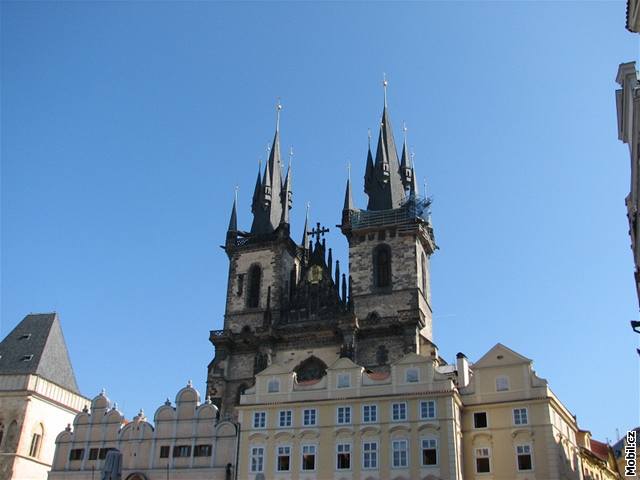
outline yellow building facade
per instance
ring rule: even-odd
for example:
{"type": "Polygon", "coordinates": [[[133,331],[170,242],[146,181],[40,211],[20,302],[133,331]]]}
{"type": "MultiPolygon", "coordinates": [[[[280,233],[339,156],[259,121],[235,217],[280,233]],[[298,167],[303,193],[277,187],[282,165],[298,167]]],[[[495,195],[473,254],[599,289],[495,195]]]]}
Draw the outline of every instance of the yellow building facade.
{"type": "Polygon", "coordinates": [[[435,349],[427,356],[410,353],[391,366],[388,374],[371,372],[344,357],[336,361],[319,380],[298,382],[291,367],[273,364],[256,376],[256,384],[241,396],[238,417],[241,428],[237,470],[241,479],[328,479],[399,480],[403,479],[446,480],[540,480],[601,478],[608,480],[620,476],[585,477],[585,462],[579,441],[579,431],[576,420],[549,388],[547,381],[537,376],[532,367],[532,361],[499,343],[470,367],[463,355],[459,354],[455,365],[448,365],[439,358],[435,349]]]}

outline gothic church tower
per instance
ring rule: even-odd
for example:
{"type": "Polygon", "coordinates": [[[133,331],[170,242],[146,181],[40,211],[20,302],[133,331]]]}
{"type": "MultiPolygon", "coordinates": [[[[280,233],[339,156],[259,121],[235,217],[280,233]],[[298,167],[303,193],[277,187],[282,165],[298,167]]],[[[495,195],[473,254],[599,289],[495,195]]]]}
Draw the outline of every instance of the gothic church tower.
{"type": "Polygon", "coordinates": [[[432,315],[429,268],[429,260],[436,247],[433,229],[429,217],[430,200],[419,195],[413,155],[410,159],[404,127],[404,141],[400,159],[397,152],[387,104],[385,79],[384,103],[374,162],[369,141],[364,180],[364,191],[369,196],[366,210],[357,209],[352,200],[350,178],[347,182],[341,228],[349,243],[349,269],[351,280],[351,299],[358,322],[357,349],[358,363],[369,366],[380,366],[387,360],[393,361],[409,351],[431,356],[432,346],[432,315]]]}
{"type": "Polygon", "coordinates": [[[307,217],[300,245],[292,239],[290,233],[290,210],[292,206],[292,166],[284,176],[280,150],[280,108],[278,104],[276,129],[268,161],[263,171],[258,172],[252,202],[253,221],[249,232],[238,229],[236,200],[233,205],[224,247],[230,261],[228,277],[224,329],[210,332],[210,340],[215,348],[215,356],[208,368],[207,393],[224,415],[233,415],[242,393],[254,384],[256,374],[271,365],[295,374],[295,381],[317,381],[326,374],[326,368],[342,356],[375,371],[387,371],[390,364],[410,352],[431,356],[436,354],[431,339],[431,307],[429,282],[429,258],[436,248],[432,229],[428,217],[429,201],[419,196],[414,166],[405,142],[400,160],[397,153],[387,107],[385,81],[385,99],[375,161],[369,148],[365,176],[365,190],[369,198],[367,209],[362,211],[354,205],[348,180],[340,227],[349,242],[349,272],[341,271],[323,237],[328,230],[319,225],[309,231],[307,217]]]}

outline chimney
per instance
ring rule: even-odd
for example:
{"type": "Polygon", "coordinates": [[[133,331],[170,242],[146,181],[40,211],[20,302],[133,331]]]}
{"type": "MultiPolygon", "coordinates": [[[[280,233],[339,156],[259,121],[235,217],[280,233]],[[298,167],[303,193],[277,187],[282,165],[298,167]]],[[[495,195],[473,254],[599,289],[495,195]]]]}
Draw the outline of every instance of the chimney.
{"type": "Polygon", "coordinates": [[[462,388],[466,387],[469,383],[470,379],[469,365],[468,361],[466,357],[462,352],[458,352],[456,356],[456,360],[458,379],[458,387],[462,388]]]}

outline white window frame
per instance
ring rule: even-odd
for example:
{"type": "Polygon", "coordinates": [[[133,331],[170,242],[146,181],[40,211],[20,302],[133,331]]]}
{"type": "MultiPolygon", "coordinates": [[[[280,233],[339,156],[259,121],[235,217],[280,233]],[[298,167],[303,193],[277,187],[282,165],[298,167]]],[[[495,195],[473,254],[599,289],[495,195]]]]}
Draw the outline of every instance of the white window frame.
{"type": "Polygon", "coordinates": [[[337,442],[335,449],[335,471],[351,471],[353,464],[353,446],[351,442],[337,442]],[[338,453],[349,453],[349,468],[338,468],[338,453]],[[347,447],[347,452],[339,452],[339,447],[347,447]]]}
{"type": "Polygon", "coordinates": [[[519,426],[528,425],[529,421],[528,408],[526,407],[519,407],[513,409],[512,416],[513,420],[513,424],[519,426]],[[523,422],[523,415],[525,420],[523,422]],[[524,415],[523,414],[524,411],[524,415]]]}
{"type": "Polygon", "coordinates": [[[420,370],[415,367],[405,368],[405,383],[419,383],[420,381],[420,370]],[[415,372],[415,380],[410,382],[409,377],[409,373],[411,372],[415,372]]]}
{"type": "MultiPolygon", "coordinates": [[[[287,472],[291,472],[292,460],[292,454],[293,450],[292,445],[288,444],[280,444],[276,445],[276,449],[275,468],[276,473],[287,472]],[[283,448],[288,448],[289,466],[289,470],[280,470],[279,465],[280,449],[283,448]]],[[[286,455],[281,455],[284,456],[286,455]]]]}
{"type": "Polygon", "coordinates": [[[409,458],[409,443],[408,439],[404,438],[393,438],[390,443],[391,451],[391,469],[405,469],[409,468],[410,463],[409,458]],[[405,457],[405,465],[395,465],[395,459],[394,454],[395,450],[394,447],[396,442],[404,442],[405,448],[404,447],[405,457]]]}
{"type": "MultiPolygon", "coordinates": [[[[316,408],[305,408],[304,410],[303,408],[302,419],[302,425],[305,426],[317,426],[318,418],[318,409],[316,408]],[[313,412],[313,423],[305,423],[306,421],[306,412],[313,412]]],[[[308,416],[311,418],[311,415],[308,416]]]]}
{"type": "Polygon", "coordinates": [[[509,391],[510,389],[510,381],[508,376],[502,375],[501,376],[497,376],[495,379],[495,384],[496,392],[502,392],[509,391]]]}
{"type": "MultiPolygon", "coordinates": [[[[419,416],[421,420],[430,420],[437,419],[437,404],[436,400],[430,399],[428,400],[421,400],[419,403],[419,416]],[[427,415],[423,415],[423,404],[429,404],[433,405],[433,415],[431,416],[427,415]]],[[[429,407],[428,406],[427,409],[427,413],[429,409],[429,407]]]]}
{"type": "Polygon", "coordinates": [[[265,411],[254,411],[253,413],[252,424],[254,429],[265,429],[267,425],[267,412],[265,411]],[[256,420],[260,414],[261,414],[265,424],[256,426],[256,420]]]}
{"type": "Polygon", "coordinates": [[[473,412],[472,420],[474,429],[481,430],[488,429],[489,427],[489,416],[487,411],[476,411],[478,412],[473,412]],[[475,420],[475,415],[481,413],[485,413],[486,425],[485,427],[476,427],[475,420]]]}
{"type": "Polygon", "coordinates": [[[420,458],[421,466],[424,467],[430,468],[439,466],[439,443],[437,438],[431,436],[425,437],[420,438],[420,458]],[[435,442],[435,448],[434,446],[436,457],[436,462],[433,464],[424,464],[424,457],[423,452],[425,449],[424,442],[435,442]]]}
{"type": "Polygon", "coordinates": [[[352,408],[351,406],[347,406],[341,405],[343,406],[337,406],[336,409],[336,424],[339,425],[348,425],[352,424],[352,419],[353,421],[352,414],[352,408]],[[346,418],[346,415],[348,411],[348,421],[340,421],[340,409],[344,409],[344,412],[343,417],[346,418]]]}
{"type": "Polygon", "coordinates": [[[394,422],[400,422],[407,421],[408,419],[408,409],[407,402],[393,402],[391,405],[391,421],[394,422]],[[394,406],[397,405],[404,405],[404,418],[394,418],[394,406]]]}
{"type": "Polygon", "coordinates": [[[293,411],[289,409],[285,409],[287,410],[280,410],[278,413],[278,424],[279,428],[291,428],[293,425],[293,411]],[[283,424],[282,419],[283,421],[283,413],[285,421],[287,418],[287,412],[288,414],[288,424],[283,424]]]}
{"type": "Polygon", "coordinates": [[[272,378],[268,381],[267,386],[267,393],[271,394],[274,393],[279,393],[280,391],[280,383],[279,379],[275,378],[272,378]],[[272,385],[275,385],[275,389],[272,389],[272,385]]]}
{"type": "Polygon", "coordinates": [[[249,473],[263,473],[265,465],[265,452],[266,450],[264,445],[250,445],[249,452],[249,473]],[[254,458],[261,458],[260,469],[254,469],[254,458]],[[258,449],[262,451],[261,455],[254,454],[254,450],[258,450],[258,449]]]}
{"type": "MultiPolygon", "coordinates": [[[[533,447],[531,443],[524,443],[515,445],[516,461],[516,470],[519,472],[533,472],[535,467],[534,464],[533,447]],[[525,447],[529,449],[528,455],[530,456],[531,469],[525,470],[521,470],[519,467],[519,458],[520,454],[517,450],[521,447],[525,447]]],[[[527,455],[524,452],[523,455],[527,455]]]]}
{"type": "Polygon", "coordinates": [[[351,374],[347,373],[339,373],[336,377],[336,388],[339,389],[346,388],[350,388],[351,386],[351,374]]]}
{"type": "Polygon", "coordinates": [[[362,423],[370,424],[373,423],[377,423],[378,421],[378,405],[376,404],[363,404],[362,407],[362,423]],[[368,420],[365,419],[365,407],[369,407],[369,415],[370,419],[368,420]],[[371,419],[372,414],[371,416],[372,408],[375,413],[375,418],[371,419]]]}
{"type": "Polygon", "coordinates": [[[379,441],[376,439],[368,439],[366,438],[362,440],[361,459],[362,463],[361,464],[363,470],[377,470],[379,467],[379,441]],[[375,462],[373,462],[371,462],[371,455],[369,459],[370,464],[375,463],[375,465],[370,467],[365,466],[365,452],[370,454],[374,453],[375,462]],[[375,445],[375,449],[371,450],[365,451],[365,444],[375,445]]]}
{"type": "Polygon", "coordinates": [[[475,473],[480,475],[487,474],[491,474],[492,472],[491,448],[483,446],[481,447],[474,447],[474,469],[475,473]],[[489,462],[489,472],[478,472],[478,467],[477,462],[478,458],[488,458],[489,462]],[[478,451],[487,450],[487,455],[478,456],[478,451]]]}
{"type": "Polygon", "coordinates": [[[300,472],[314,472],[317,470],[318,454],[318,448],[317,444],[305,443],[307,444],[301,444],[300,449],[300,472]],[[314,460],[314,469],[304,469],[304,456],[305,452],[304,451],[306,447],[313,448],[314,460]]]}

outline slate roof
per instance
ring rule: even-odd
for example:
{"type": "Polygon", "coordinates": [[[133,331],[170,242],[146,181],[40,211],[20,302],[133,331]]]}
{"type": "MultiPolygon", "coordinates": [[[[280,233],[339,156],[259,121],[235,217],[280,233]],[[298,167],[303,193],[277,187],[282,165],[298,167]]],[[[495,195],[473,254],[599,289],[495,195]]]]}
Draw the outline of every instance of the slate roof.
{"type": "Polygon", "coordinates": [[[80,394],[58,317],[56,313],[28,314],[0,343],[0,374],[17,374],[21,375],[34,374],[39,376],[77,394],[80,394]]]}

